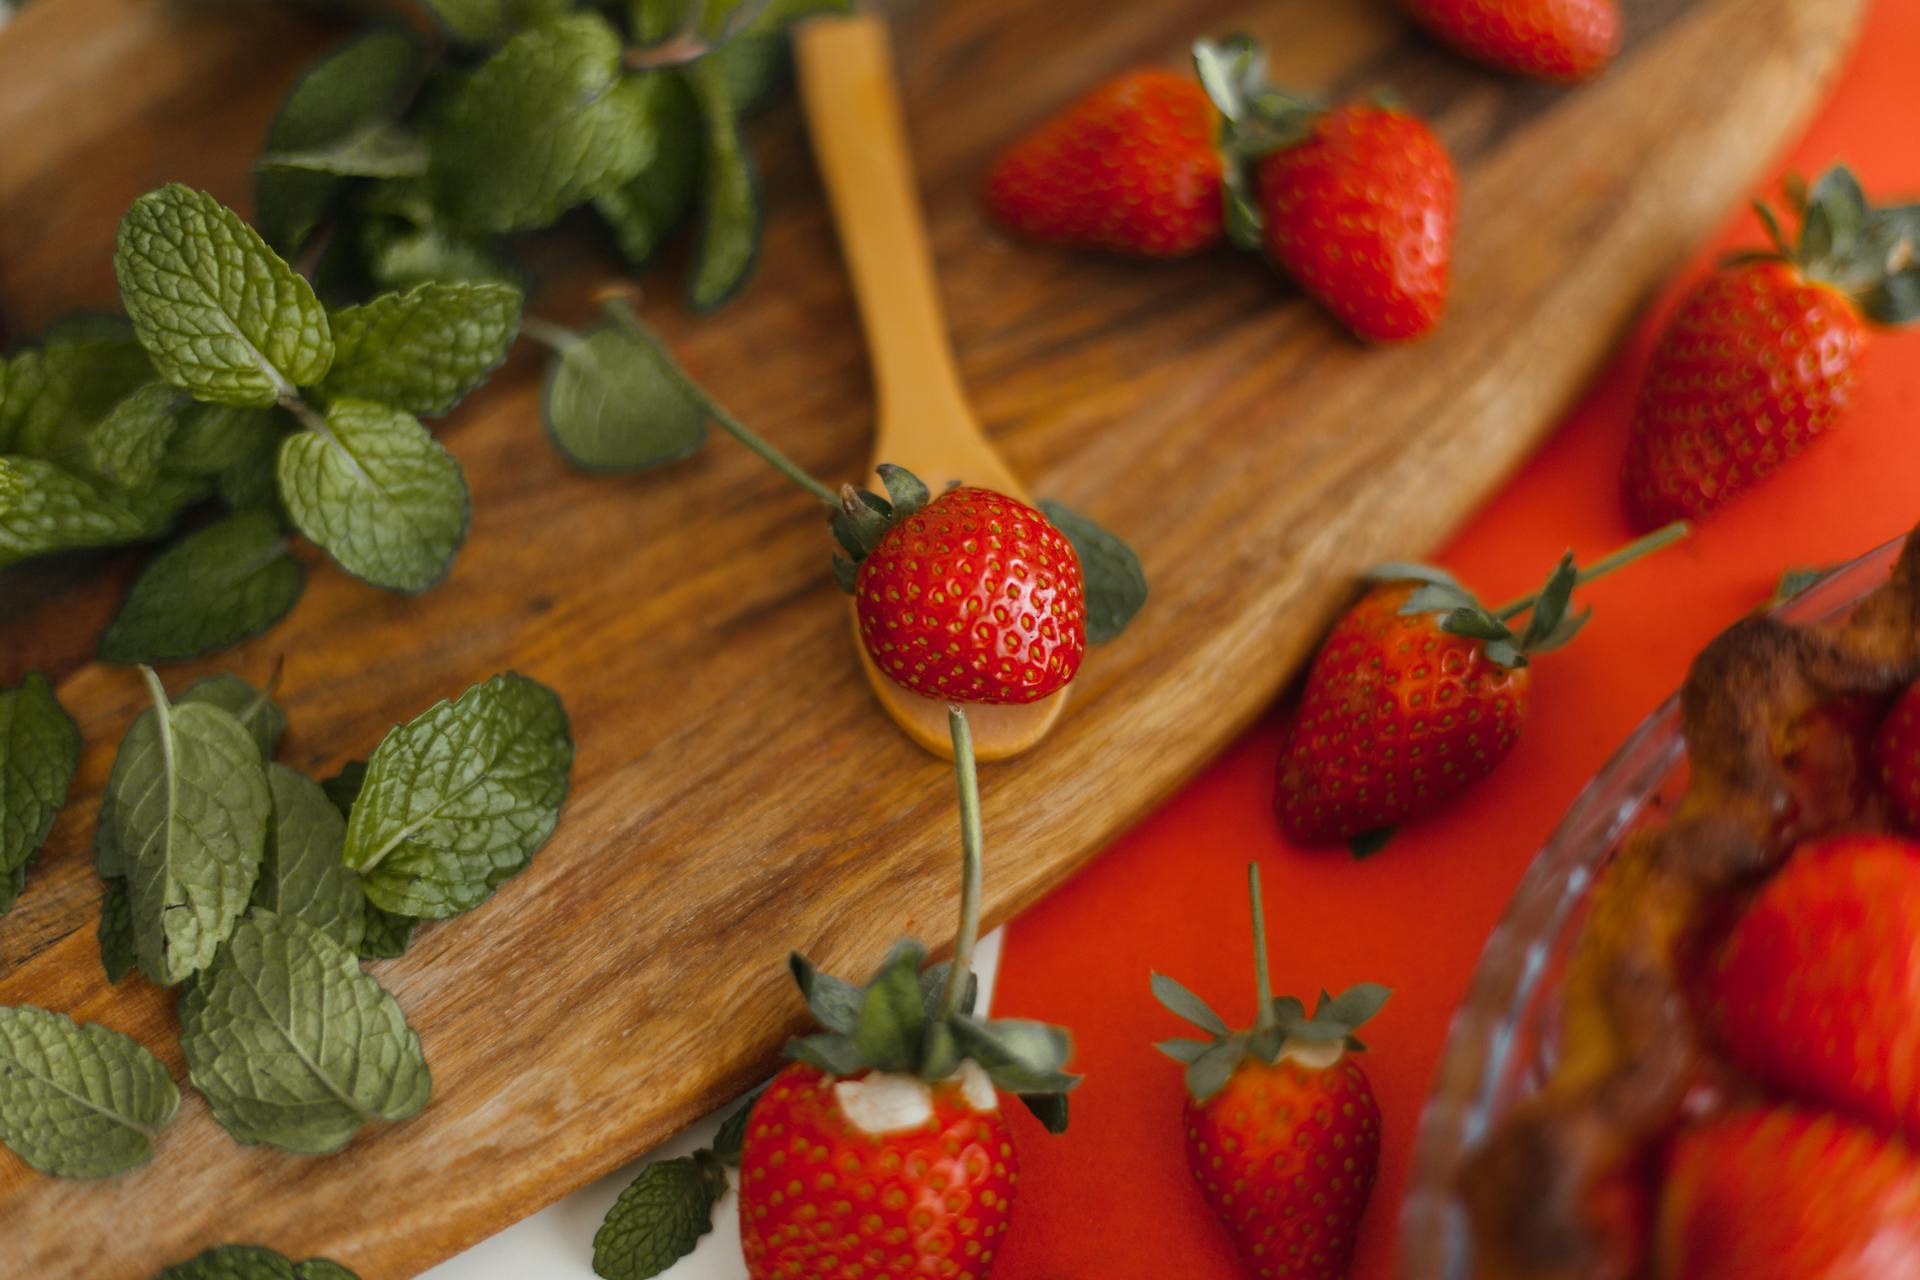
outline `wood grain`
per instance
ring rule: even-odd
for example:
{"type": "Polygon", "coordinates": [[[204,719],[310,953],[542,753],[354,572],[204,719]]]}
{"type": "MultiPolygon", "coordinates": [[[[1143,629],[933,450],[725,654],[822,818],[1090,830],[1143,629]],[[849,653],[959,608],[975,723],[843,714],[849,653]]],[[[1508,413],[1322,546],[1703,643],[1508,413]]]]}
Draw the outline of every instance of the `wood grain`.
{"type": "MultiPolygon", "coordinates": [[[[1646,293],[1729,206],[1809,107],[1851,33],[1863,0],[1631,0],[1632,46],[1605,81],[1571,94],[1482,75],[1412,35],[1384,0],[975,2],[917,7],[898,20],[908,119],[962,375],[981,418],[1019,475],[1130,537],[1154,582],[1154,598],[1126,638],[1090,656],[1059,731],[1028,757],[984,770],[990,921],[1029,905],[1181,783],[1269,703],[1364,563],[1428,549],[1518,463],[1594,369],[1646,293]],[[1388,81],[1438,122],[1465,174],[1454,302],[1441,334],[1412,348],[1364,351],[1266,273],[1226,254],[1153,267],[1018,247],[983,225],[974,192],[994,149],[1099,78],[1140,61],[1177,62],[1192,35],[1241,27],[1276,38],[1276,72],[1303,88],[1347,93],[1388,81]]],[[[436,1083],[429,1110],[319,1161],[235,1146],[190,1093],[152,1166],[104,1184],[58,1183],[0,1155],[1,1276],[139,1277],[215,1241],[245,1239],[342,1260],[370,1280],[408,1276],[619,1163],[754,1081],[801,1018],[780,961],[798,947],[835,971],[863,972],[900,933],[946,942],[954,903],[955,818],[948,774],[879,715],[854,657],[812,502],[724,441],[666,474],[597,479],[568,472],[537,426],[538,354],[525,351],[440,431],[474,488],[474,530],[448,582],[418,600],[382,595],[322,566],[288,622],[228,656],[168,670],[172,684],[225,667],[259,680],[284,654],[289,764],[322,772],[370,750],[388,724],[507,666],[548,681],[567,701],[579,746],[574,790],[555,840],[481,911],[425,932],[409,956],[376,968],[422,1034],[436,1083]]],[[[0,303],[26,333],[74,305],[111,303],[111,231],[133,196],[172,177],[245,205],[247,163],[280,92],[331,29],[273,8],[174,7],[147,0],[55,0],[29,8],[0,41],[0,303]]],[[[772,214],[759,278],[719,318],[692,319],[669,300],[674,261],[648,276],[649,312],[698,376],[818,475],[852,478],[865,467],[872,394],[851,301],[797,123],[787,110],[756,127],[772,214]]],[[[0,680],[33,662],[53,669],[89,743],[79,780],[23,902],[0,926],[0,1002],[32,1001],[131,1032],[179,1068],[170,994],[105,987],[93,943],[98,891],[86,849],[113,746],[141,700],[134,675],[84,660],[117,583],[44,573],[0,578],[0,680]]],[[[615,266],[590,235],[528,240],[540,315],[574,321],[615,266]]]]}

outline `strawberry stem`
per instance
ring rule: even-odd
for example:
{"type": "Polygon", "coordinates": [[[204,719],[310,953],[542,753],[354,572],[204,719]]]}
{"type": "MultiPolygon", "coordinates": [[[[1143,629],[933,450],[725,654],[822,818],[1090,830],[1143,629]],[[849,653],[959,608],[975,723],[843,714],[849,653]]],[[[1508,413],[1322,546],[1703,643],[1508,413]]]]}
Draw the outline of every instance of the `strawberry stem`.
{"type": "Polygon", "coordinates": [[[953,956],[941,996],[939,1014],[943,1020],[958,1014],[971,976],[971,964],[980,924],[983,873],[982,832],[976,762],[970,727],[962,709],[951,704],[948,709],[960,806],[963,864],[963,876],[960,919],[953,956]]]}
{"type": "MultiPolygon", "coordinates": [[[[1578,572],[1573,583],[1577,587],[1602,577],[1682,538],[1691,531],[1686,521],[1676,521],[1626,545],[1578,572]]],[[[1509,620],[1533,607],[1538,602],[1539,592],[1533,592],[1519,598],[1496,610],[1495,616],[1502,621],[1509,620]]]]}
{"type": "Polygon", "coordinates": [[[1269,1030],[1278,1024],[1274,1012],[1260,870],[1257,863],[1249,863],[1248,876],[1253,932],[1258,1002],[1255,1029],[1261,1031],[1269,1030]]]}
{"type": "Polygon", "coordinates": [[[664,348],[653,333],[637,318],[624,300],[612,299],[603,304],[605,310],[623,329],[654,352],[662,369],[683,393],[696,402],[715,423],[782,474],[833,510],[839,510],[840,500],[836,493],[738,420],[687,374],[664,348]]]}

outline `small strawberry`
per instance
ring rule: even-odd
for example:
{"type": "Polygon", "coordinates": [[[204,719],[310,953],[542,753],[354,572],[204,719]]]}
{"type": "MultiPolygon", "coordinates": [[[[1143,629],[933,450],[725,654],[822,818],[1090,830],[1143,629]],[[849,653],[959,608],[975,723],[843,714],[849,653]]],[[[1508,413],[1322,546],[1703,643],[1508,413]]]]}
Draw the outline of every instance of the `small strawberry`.
{"type": "MultiPolygon", "coordinates": [[[[957,486],[930,500],[923,484],[898,468],[881,469],[892,498],[884,514],[869,503],[872,496],[850,491],[835,530],[857,563],[852,582],[861,639],[878,669],[912,692],[936,699],[1009,704],[1034,702],[1063,688],[1077,674],[1086,646],[1087,604],[1081,562],[1072,543],[1043,513],[1000,492],[957,486]]],[[[842,581],[853,562],[841,561],[842,581]]]]}
{"type": "Polygon", "coordinates": [[[1706,978],[1709,1015],[1733,1061],[1763,1083],[1799,1098],[1841,1110],[1878,1125],[1920,1136],[1920,843],[1885,834],[1847,834],[1807,842],[1759,891],[1730,931],[1706,978]]]}
{"type": "Polygon", "coordinates": [[[1033,241],[1153,257],[1171,257],[1194,253],[1222,239],[1221,157],[1215,145],[1216,116],[1204,92],[1193,81],[1167,71],[1135,70],[1100,87],[1008,149],[991,169],[984,189],[987,208],[1005,227],[1033,241]]]}
{"type": "Polygon", "coordinates": [[[1235,1032],[1199,997],[1164,975],[1152,975],[1153,993],[1170,1011],[1207,1031],[1211,1038],[1166,1040],[1155,1047],[1187,1065],[1184,1122],[1188,1166],[1212,1209],[1226,1226],[1250,1275],[1298,1280],[1340,1280],[1351,1265],[1358,1229],[1377,1176],[1381,1116],[1366,1073],[1350,1055],[1365,1048],[1351,1033],[1380,1009],[1391,992],[1375,984],[1358,984],[1334,999],[1323,992],[1311,1019],[1298,999],[1271,996],[1258,866],[1249,866],[1259,1004],[1254,1028],[1235,1032]]]}
{"type": "Polygon", "coordinates": [[[1902,694],[1882,722],[1874,744],[1874,753],[1880,781],[1895,810],[1910,830],[1920,830],[1920,685],[1915,685],[1902,694]]]}
{"type": "Polygon", "coordinates": [[[1193,50],[1199,77],[1226,121],[1222,139],[1229,158],[1226,174],[1228,232],[1238,246],[1264,252],[1360,338],[1383,342],[1418,338],[1437,325],[1446,303],[1456,197],[1456,173],[1446,148],[1423,122],[1394,106],[1356,102],[1330,109],[1273,88],[1266,83],[1264,51],[1243,35],[1218,43],[1202,41],[1193,50]]]}
{"type": "Polygon", "coordinates": [[[825,1030],[788,1043],[788,1066],[723,1126],[712,1148],[649,1166],[619,1199],[595,1239],[595,1272],[630,1280],[656,1275],[693,1248],[728,1184],[725,1166],[739,1165],[741,1242],[750,1280],[876,1280],[881,1277],[972,1277],[986,1280],[1008,1226],[1018,1175],[1018,1158],[997,1089],[1016,1095],[1056,1134],[1067,1128],[1069,1092],[1081,1079],[1063,1071],[1072,1046],[1065,1030],[1031,1020],[978,1018],[971,960],[978,933],[982,874],[979,802],[971,735],[958,707],[948,710],[960,796],[963,862],[960,920],[953,961],[923,968],[925,949],[913,940],[896,944],[868,986],[858,987],[819,971],[796,952],[789,965],[810,1010],[825,1030]]]}
{"type": "Polygon", "coordinates": [[[1687,531],[1678,524],[1648,536],[1581,571],[1568,552],[1540,591],[1492,612],[1443,571],[1420,565],[1386,564],[1371,573],[1375,585],[1337,621],[1314,658],[1279,766],[1275,809],[1289,837],[1304,845],[1350,840],[1357,855],[1372,852],[1392,825],[1428,812],[1492,771],[1516,743],[1529,701],[1531,657],[1564,646],[1584,625],[1592,612],[1570,613],[1572,589],[1673,541],[1687,531]],[[1522,613],[1530,614],[1524,629],[1516,633],[1508,623],[1522,613]]]}
{"type": "Polygon", "coordinates": [[[1438,38],[1469,57],[1504,71],[1562,83],[1589,80],[1605,68],[1620,48],[1621,18],[1617,0],[1403,0],[1404,8],[1438,38]]]}
{"type": "Polygon", "coordinates": [[[1685,1131],[1675,1142],[1662,1195],[1654,1273],[1658,1280],[1909,1280],[1920,1272],[1920,1155],[1901,1142],[1832,1116],[1784,1107],[1726,1115],[1685,1131]]]}
{"type": "Polygon", "coordinates": [[[1660,335],[1642,386],[1622,474],[1628,512],[1642,527],[1710,514],[1838,427],[1853,398],[1856,366],[1867,341],[1867,321],[1893,326],[1920,320],[1920,268],[1912,265],[1920,207],[1871,208],[1851,172],[1835,166],[1804,198],[1801,236],[1791,246],[1766,204],[1755,206],[1775,246],[1772,251],[1737,254],[1691,290],[1660,335]]]}

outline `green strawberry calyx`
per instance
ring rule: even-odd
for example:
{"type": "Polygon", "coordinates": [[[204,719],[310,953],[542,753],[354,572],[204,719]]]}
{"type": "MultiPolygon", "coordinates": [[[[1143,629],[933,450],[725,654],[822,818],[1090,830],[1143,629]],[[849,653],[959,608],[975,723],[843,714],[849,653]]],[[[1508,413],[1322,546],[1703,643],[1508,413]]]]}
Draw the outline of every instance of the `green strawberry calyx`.
{"type": "Polygon", "coordinates": [[[1336,997],[1322,991],[1311,1017],[1297,997],[1272,995],[1259,865],[1249,864],[1248,873],[1259,1011],[1253,1028],[1235,1031],[1202,999],[1172,978],[1155,972],[1150,978],[1153,995],[1171,1012],[1207,1032],[1209,1039],[1178,1038],[1157,1042],[1154,1048],[1186,1066],[1185,1081],[1194,1102],[1204,1103],[1222,1090],[1249,1056],[1272,1066],[1287,1056],[1314,1070],[1333,1066],[1344,1053],[1366,1050],[1354,1032],[1378,1012],[1392,992],[1376,983],[1358,983],[1336,997]]]}
{"type": "Polygon", "coordinates": [[[1242,32],[1220,40],[1200,39],[1192,48],[1193,63],[1200,82],[1222,117],[1217,144],[1224,162],[1223,200],[1226,225],[1230,240],[1240,249],[1259,251],[1262,241],[1263,215],[1256,195],[1255,162],[1273,152],[1297,145],[1310,137],[1316,119],[1328,109],[1322,102],[1275,87],[1268,81],[1266,52],[1260,42],[1242,32]]]}
{"type": "Polygon", "coordinates": [[[885,497],[851,485],[843,485],[829,518],[830,531],[845,554],[835,553],[831,561],[835,580],[848,595],[854,594],[859,565],[871,554],[893,527],[923,509],[932,498],[927,485],[906,468],[884,462],[875,468],[887,493],[885,497]]]}
{"type": "Polygon", "coordinates": [[[1574,613],[1570,604],[1573,590],[1685,537],[1691,530],[1685,521],[1677,521],[1622,547],[1585,568],[1578,567],[1571,549],[1559,559],[1540,590],[1492,610],[1446,571],[1424,564],[1397,562],[1378,565],[1364,576],[1369,581],[1379,583],[1415,582],[1419,584],[1399,610],[1402,616],[1437,615],[1436,627],[1444,632],[1480,640],[1488,660],[1507,668],[1525,668],[1531,657],[1561,648],[1577,636],[1591,618],[1591,607],[1574,613]],[[1511,623],[1525,613],[1527,623],[1517,631],[1511,623]]]}
{"type": "Polygon", "coordinates": [[[971,734],[963,711],[949,706],[961,814],[963,870],[960,917],[952,962],[925,966],[926,948],[911,939],[895,944],[869,983],[860,987],[822,972],[797,951],[789,958],[793,977],[822,1031],[790,1041],[785,1054],[835,1077],[858,1077],[870,1071],[910,1074],[930,1084],[953,1079],[965,1060],[974,1062],[999,1090],[1017,1095],[1052,1133],[1064,1132],[1068,1119],[1067,1095],[1082,1079],[1063,1070],[1072,1052],[1071,1036],[1064,1028],[1026,1019],[991,1019],[975,1016],[978,983],[970,965],[979,930],[983,871],[979,792],[971,734]]]}
{"type": "Polygon", "coordinates": [[[1902,326],[1920,321],[1920,204],[1873,206],[1855,176],[1845,165],[1834,165],[1809,188],[1800,177],[1790,177],[1784,185],[1789,207],[1800,218],[1799,235],[1790,239],[1773,207],[1761,199],[1752,203],[1773,247],[1729,255],[1728,266],[1760,261],[1783,261],[1795,266],[1806,279],[1831,286],[1847,295],[1870,320],[1885,326],[1902,326]]]}

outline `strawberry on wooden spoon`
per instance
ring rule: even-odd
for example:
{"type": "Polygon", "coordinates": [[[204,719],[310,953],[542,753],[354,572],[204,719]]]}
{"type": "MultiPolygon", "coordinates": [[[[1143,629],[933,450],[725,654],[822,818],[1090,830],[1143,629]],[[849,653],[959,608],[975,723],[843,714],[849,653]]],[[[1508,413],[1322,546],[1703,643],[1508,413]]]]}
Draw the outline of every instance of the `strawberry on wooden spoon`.
{"type": "Polygon", "coordinates": [[[1853,399],[1856,369],[1872,324],[1891,326],[1920,322],[1920,266],[1915,265],[1915,241],[1920,238],[1920,205],[1873,208],[1849,170],[1835,166],[1808,192],[1792,191],[1804,222],[1797,241],[1790,243],[1767,205],[1754,205],[1774,244],[1770,250],[1736,254],[1688,293],[1659,338],[1640,393],[1622,474],[1628,513],[1643,527],[1708,515],[1791,460],[1840,424],[1853,399]]]}
{"type": "Polygon", "coordinates": [[[1249,865],[1259,1011],[1253,1029],[1233,1032],[1208,1004],[1169,977],[1152,975],[1153,993],[1170,1011],[1207,1031],[1210,1039],[1168,1039],[1155,1047],[1188,1067],[1184,1127],[1189,1168],[1213,1211],[1227,1228],[1250,1275],[1339,1280],[1350,1266],[1359,1228],[1377,1175],[1381,1118],[1367,1075],[1352,1055],[1365,1048],[1352,1033],[1379,1010],[1391,992],[1378,984],[1362,983],[1333,998],[1323,992],[1311,1018],[1299,999],[1272,996],[1258,865],[1249,865]]]}
{"type": "Polygon", "coordinates": [[[1582,82],[1599,74],[1619,51],[1622,17],[1616,0],[1401,0],[1406,10],[1435,36],[1470,57],[1498,69],[1556,82],[1582,82]]]}
{"type": "Polygon", "coordinates": [[[1017,1181],[1018,1156],[1001,1108],[1001,1093],[1016,1095],[1054,1133],[1068,1126],[1067,1094],[1081,1079],[1064,1071],[1072,1046],[1066,1030],[1036,1021],[976,1017],[977,982],[970,965],[980,923],[982,864],[979,798],[971,735],[958,707],[949,709],[960,802],[963,856],[960,916],[953,961],[923,968],[925,949],[911,940],[896,944],[870,983],[861,988],[821,972],[797,952],[789,959],[793,975],[822,1031],[788,1043],[789,1065],[723,1127],[713,1149],[649,1166],[617,1202],[595,1240],[595,1271],[622,1280],[645,1280],[684,1256],[708,1229],[712,1207],[728,1188],[727,1165],[740,1167],[740,1237],[751,1280],[876,1280],[880,1277],[988,1276],[1008,1225],[1017,1181]]]}
{"type": "Polygon", "coordinates": [[[1920,1273],[1920,1155],[1899,1141],[1835,1117],[1788,1107],[1721,1116],[1683,1133],[1675,1143],[1662,1196],[1654,1274],[1657,1280],[1909,1280],[1920,1273]]]}
{"type": "Polygon", "coordinates": [[[1221,192],[1222,159],[1215,145],[1216,115],[1203,90],[1190,79],[1164,70],[1134,70],[1101,86],[1004,152],[985,181],[985,203],[996,219],[1015,233],[1037,242],[1152,257],[1188,255],[1223,239],[1221,192]]]}
{"type": "Polygon", "coordinates": [[[1392,826],[1432,810],[1493,770],[1516,743],[1530,700],[1530,657],[1564,646],[1582,629],[1592,611],[1570,612],[1571,591],[1681,537],[1687,526],[1678,523],[1639,540],[1581,571],[1564,555],[1541,591],[1490,611],[1446,572],[1422,565],[1383,565],[1368,576],[1377,584],[1337,621],[1310,665],[1302,699],[1281,756],[1276,793],[1277,814],[1289,837],[1304,845],[1349,841],[1357,855],[1374,851],[1392,826]],[[1523,613],[1529,618],[1519,631],[1509,625],[1523,613]]]}
{"type": "Polygon", "coordinates": [[[1384,342],[1422,337],[1438,323],[1445,308],[1452,247],[1457,178],[1447,149],[1424,123],[1397,107],[1363,101],[1328,108],[1267,84],[1264,50],[1248,36],[1200,42],[1193,48],[1197,73],[1222,116],[1228,233],[1236,245],[1265,254],[1362,339],[1384,342]]]}

